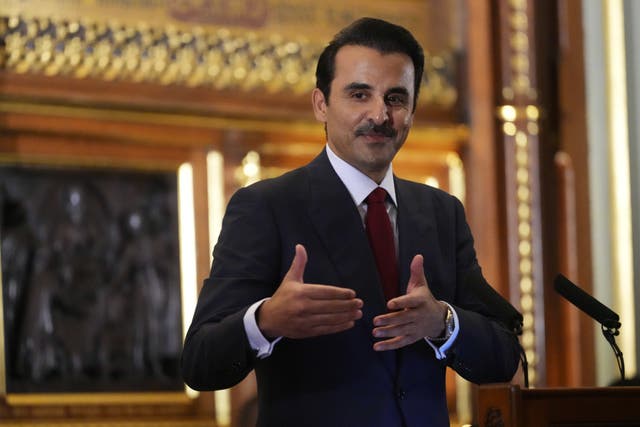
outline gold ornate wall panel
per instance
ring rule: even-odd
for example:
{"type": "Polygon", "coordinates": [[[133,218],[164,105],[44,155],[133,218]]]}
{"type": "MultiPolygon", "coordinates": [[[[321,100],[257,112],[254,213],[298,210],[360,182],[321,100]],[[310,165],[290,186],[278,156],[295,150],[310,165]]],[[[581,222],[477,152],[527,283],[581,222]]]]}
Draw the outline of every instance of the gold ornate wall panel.
{"type": "Polygon", "coordinates": [[[316,59],[326,42],[337,29],[361,15],[380,16],[405,25],[413,30],[426,48],[426,60],[421,103],[442,110],[453,110],[458,99],[458,72],[461,47],[458,37],[459,13],[445,1],[357,2],[326,2],[321,5],[308,1],[154,1],[111,2],[71,0],[34,0],[18,2],[2,0],[0,27],[0,37],[4,42],[2,68],[13,73],[139,83],[146,83],[249,93],[255,91],[304,96],[314,87],[316,59]],[[429,30],[430,21],[438,31],[429,30]]]}
{"type": "Polygon", "coordinates": [[[531,385],[544,384],[544,317],[542,261],[539,159],[539,122],[540,110],[536,78],[534,18],[534,2],[526,0],[501,0],[499,4],[500,36],[498,42],[500,51],[499,62],[500,84],[498,97],[500,104],[497,114],[505,159],[505,185],[508,235],[509,275],[512,301],[516,301],[524,317],[523,332],[521,340],[528,362],[528,377],[531,385]]]}
{"type": "Polygon", "coordinates": [[[405,25],[430,49],[447,44],[460,44],[460,35],[449,31],[433,35],[429,29],[438,23],[446,28],[455,25],[460,11],[455,2],[436,0],[406,0],[382,1],[350,0],[346,1],[330,0],[319,2],[312,0],[108,0],[22,0],[18,2],[11,0],[0,0],[0,7],[4,14],[56,19],[114,21],[127,25],[143,22],[189,28],[197,25],[209,27],[224,27],[246,31],[255,31],[280,34],[288,38],[302,36],[326,42],[337,30],[363,15],[380,16],[405,25]]]}

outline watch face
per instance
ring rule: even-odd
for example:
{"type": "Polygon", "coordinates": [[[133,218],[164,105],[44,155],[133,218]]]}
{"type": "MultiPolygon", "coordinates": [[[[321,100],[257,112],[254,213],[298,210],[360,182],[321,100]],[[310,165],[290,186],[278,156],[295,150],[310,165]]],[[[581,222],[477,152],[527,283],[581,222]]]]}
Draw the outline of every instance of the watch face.
{"type": "Polygon", "coordinates": [[[451,308],[447,306],[447,310],[444,321],[445,325],[444,330],[442,336],[438,337],[427,337],[427,339],[436,343],[442,343],[448,340],[451,336],[455,328],[455,319],[451,308]]]}
{"type": "Polygon", "coordinates": [[[446,329],[446,333],[447,337],[451,335],[452,334],[455,327],[455,320],[452,312],[450,308],[448,308],[447,313],[446,320],[445,318],[446,329]]]}

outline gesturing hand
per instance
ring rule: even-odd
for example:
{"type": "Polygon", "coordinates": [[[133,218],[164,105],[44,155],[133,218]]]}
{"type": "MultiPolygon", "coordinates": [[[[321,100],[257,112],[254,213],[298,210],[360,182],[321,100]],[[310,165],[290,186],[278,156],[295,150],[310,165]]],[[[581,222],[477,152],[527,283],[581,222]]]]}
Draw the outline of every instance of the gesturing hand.
{"type": "Polygon", "coordinates": [[[307,253],[303,245],[298,244],[295,248],[295,255],[290,268],[280,285],[272,297],[261,305],[257,313],[257,323],[264,336],[273,338],[277,337],[304,338],[335,333],[349,329],[354,326],[356,320],[362,317],[362,300],[357,298],[354,290],[339,287],[319,284],[303,284],[303,275],[307,260],[307,253]]]}
{"type": "Polygon", "coordinates": [[[428,286],[423,268],[423,255],[416,255],[413,259],[410,266],[410,276],[406,294],[388,301],[387,306],[391,312],[374,318],[373,336],[380,338],[389,338],[374,344],[374,350],[381,351],[397,349],[411,344],[428,336],[438,336],[444,328],[444,321],[447,305],[435,299],[428,286]]]}

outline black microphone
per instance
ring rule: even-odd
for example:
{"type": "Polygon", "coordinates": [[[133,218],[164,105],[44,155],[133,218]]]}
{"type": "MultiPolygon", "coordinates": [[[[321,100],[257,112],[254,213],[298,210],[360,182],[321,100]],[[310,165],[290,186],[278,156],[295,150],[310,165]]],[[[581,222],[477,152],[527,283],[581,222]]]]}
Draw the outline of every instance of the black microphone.
{"type": "Polygon", "coordinates": [[[618,315],[606,306],[574,284],[568,279],[559,273],[555,278],[554,285],[555,290],[575,306],[600,323],[602,332],[605,338],[613,349],[622,379],[624,382],[625,374],[625,368],[623,354],[615,342],[615,338],[619,333],[619,329],[621,326],[618,315]]]}
{"type": "Polygon", "coordinates": [[[480,268],[475,268],[468,272],[465,280],[468,288],[485,306],[491,310],[490,315],[498,320],[506,326],[510,330],[518,335],[522,335],[523,319],[522,314],[493,288],[488,283],[482,274],[480,268]]]}
{"type": "Polygon", "coordinates": [[[617,329],[621,327],[618,315],[606,306],[574,284],[562,274],[558,274],[555,279],[554,283],[554,287],[557,292],[578,308],[607,328],[612,329],[617,329]]]}

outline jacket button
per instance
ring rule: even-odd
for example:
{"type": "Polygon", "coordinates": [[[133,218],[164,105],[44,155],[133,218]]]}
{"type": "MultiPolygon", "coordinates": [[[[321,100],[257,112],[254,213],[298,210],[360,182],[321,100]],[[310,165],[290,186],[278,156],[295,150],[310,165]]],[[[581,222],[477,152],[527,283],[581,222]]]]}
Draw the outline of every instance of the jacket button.
{"type": "Polygon", "coordinates": [[[404,390],[400,389],[398,389],[396,393],[397,398],[398,400],[402,400],[405,399],[406,395],[406,392],[404,390]]]}

